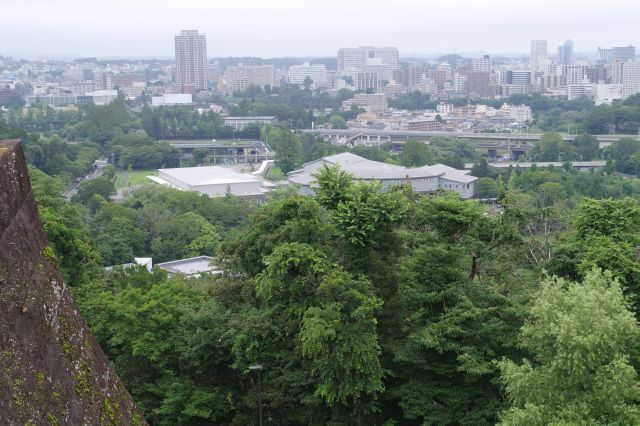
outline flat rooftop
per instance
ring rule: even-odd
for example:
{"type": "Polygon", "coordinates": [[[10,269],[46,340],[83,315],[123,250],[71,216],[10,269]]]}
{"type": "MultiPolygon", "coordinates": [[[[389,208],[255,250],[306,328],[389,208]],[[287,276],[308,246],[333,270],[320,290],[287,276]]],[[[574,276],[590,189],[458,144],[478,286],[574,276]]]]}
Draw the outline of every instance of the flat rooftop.
{"type": "Polygon", "coordinates": [[[276,116],[228,116],[223,119],[226,121],[236,121],[255,120],[273,120],[279,118],[276,116]]]}
{"type": "Polygon", "coordinates": [[[212,257],[208,256],[200,256],[196,257],[172,261],[160,263],[154,265],[172,274],[181,273],[187,276],[198,274],[206,272],[219,273],[215,266],[211,265],[212,257]]]}
{"type": "Polygon", "coordinates": [[[236,147],[240,148],[257,147],[266,147],[266,145],[263,141],[257,140],[226,140],[204,139],[199,139],[195,140],[162,140],[174,147],[180,148],[207,147],[233,148],[236,147]]]}
{"type": "Polygon", "coordinates": [[[260,183],[261,179],[251,174],[239,173],[230,169],[218,166],[205,166],[203,167],[171,168],[167,169],[159,169],[159,172],[181,181],[191,186],[196,186],[239,183],[246,183],[253,182],[260,183]]]}

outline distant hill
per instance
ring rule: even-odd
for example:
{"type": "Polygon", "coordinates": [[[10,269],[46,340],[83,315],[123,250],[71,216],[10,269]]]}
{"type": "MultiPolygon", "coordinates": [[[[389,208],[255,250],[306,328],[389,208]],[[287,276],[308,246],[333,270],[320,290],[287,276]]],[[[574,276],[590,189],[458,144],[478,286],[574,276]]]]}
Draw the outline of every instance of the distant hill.
{"type": "Polygon", "coordinates": [[[452,65],[458,64],[458,63],[466,61],[467,59],[457,54],[448,54],[450,55],[445,55],[438,58],[437,59],[438,62],[447,62],[452,65]]]}

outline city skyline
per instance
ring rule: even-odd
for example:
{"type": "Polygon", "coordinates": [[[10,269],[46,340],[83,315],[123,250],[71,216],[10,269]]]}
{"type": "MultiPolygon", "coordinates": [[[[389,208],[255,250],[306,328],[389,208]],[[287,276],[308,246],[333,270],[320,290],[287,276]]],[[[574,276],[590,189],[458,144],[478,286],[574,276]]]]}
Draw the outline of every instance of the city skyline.
{"type": "Polygon", "coordinates": [[[185,0],[178,9],[170,2],[127,2],[116,0],[107,4],[94,2],[92,8],[85,8],[86,3],[75,0],[62,0],[54,3],[41,0],[7,0],[2,8],[6,18],[0,30],[0,39],[13,42],[0,47],[0,54],[23,58],[66,58],[88,56],[105,57],[172,58],[172,35],[183,29],[196,29],[206,34],[209,40],[207,53],[209,57],[247,56],[268,57],[334,56],[339,47],[371,45],[397,47],[403,57],[418,55],[430,56],[449,53],[507,55],[528,55],[531,40],[547,39],[550,54],[567,39],[574,40],[576,53],[595,53],[599,46],[639,45],[638,36],[628,34],[640,7],[629,1],[612,1],[605,7],[593,1],[580,3],[580,20],[575,19],[576,5],[559,4],[544,0],[529,10],[502,0],[491,0],[480,4],[461,0],[444,4],[426,4],[413,0],[401,0],[393,4],[401,19],[394,20],[387,5],[376,1],[367,2],[367,6],[328,0],[326,7],[303,11],[287,1],[263,2],[248,0],[212,5],[201,0],[185,0]],[[39,14],[32,14],[35,7],[39,14]],[[607,31],[598,31],[599,26],[607,31]]]}

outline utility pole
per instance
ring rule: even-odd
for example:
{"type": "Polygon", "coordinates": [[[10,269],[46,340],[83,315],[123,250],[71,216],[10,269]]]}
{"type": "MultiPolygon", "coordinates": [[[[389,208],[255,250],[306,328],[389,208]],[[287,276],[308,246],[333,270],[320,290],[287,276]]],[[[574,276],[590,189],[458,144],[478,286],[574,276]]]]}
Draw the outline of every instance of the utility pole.
{"type": "Polygon", "coordinates": [[[258,410],[259,426],[263,426],[262,406],[261,395],[261,372],[263,368],[262,365],[257,364],[249,366],[249,370],[253,373],[254,371],[257,375],[257,396],[258,410]]]}

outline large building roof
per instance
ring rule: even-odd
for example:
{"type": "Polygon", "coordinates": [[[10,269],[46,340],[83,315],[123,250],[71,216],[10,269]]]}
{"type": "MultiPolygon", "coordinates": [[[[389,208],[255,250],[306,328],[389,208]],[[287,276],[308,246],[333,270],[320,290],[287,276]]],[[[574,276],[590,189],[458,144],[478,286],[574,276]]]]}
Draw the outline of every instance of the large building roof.
{"type": "Polygon", "coordinates": [[[355,178],[367,180],[398,180],[415,178],[438,177],[452,181],[465,183],[474,181],[478,178],[468,175],[469,171],[460,170],[441,164],[412,168],[369,160],[351,153],[340,153],[307,163],[299,170],[289,172],[289,181],[303,185],[309,185],[315,180],[314,175],[323,165],[338,165],[343,170],[349,173],[355,178]]]}
{"type": "Polygon", "coordinates": [[[207,256],[192,257],[194,258],[183,259],[155,264],[159,268],[165,270],[171,274],[181,273],[187,276],[197,276],[202,273],[209,272],[217,274],[220,273],[211,263],[214,258],[207,256]]]}
{"type": "Polygon", "coordinates": [[[239,173],[229,169],[217,166],[208,166],[204,167],[173,168],[165,169],[159,169],[159,172],[163,173],[177,180],[179,180],[191,186],[219,185],[226,184],[253,182],[260,182],[259,178],[250,174],[239,173]]]}

